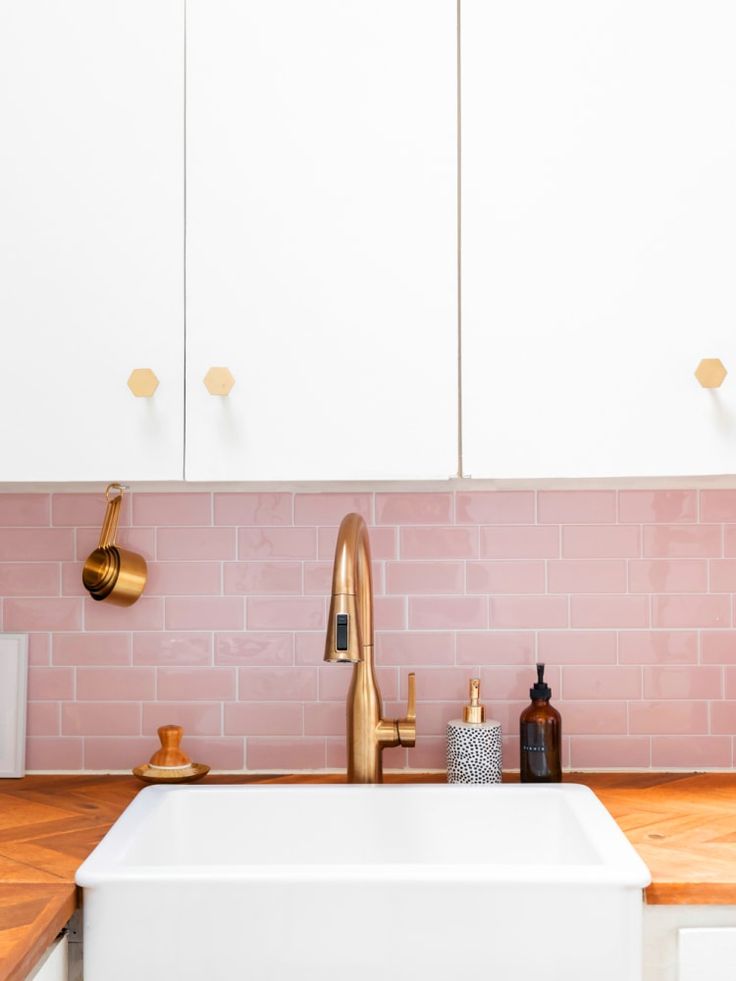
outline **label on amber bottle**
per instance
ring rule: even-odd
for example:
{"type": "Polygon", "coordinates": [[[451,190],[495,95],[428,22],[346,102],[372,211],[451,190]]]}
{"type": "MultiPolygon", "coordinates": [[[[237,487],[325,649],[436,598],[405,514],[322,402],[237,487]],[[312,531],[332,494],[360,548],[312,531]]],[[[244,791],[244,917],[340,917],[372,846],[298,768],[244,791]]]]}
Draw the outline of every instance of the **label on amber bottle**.
{"type": "Polygon", "coordinates": [[[521,730],[521,750],[522,754],[521,767],[523,776],[528,780],[549,780],[551,776],[547,755],[550,748],[547,744],[545,724],[536,722],[522,723],[521,730]]]}

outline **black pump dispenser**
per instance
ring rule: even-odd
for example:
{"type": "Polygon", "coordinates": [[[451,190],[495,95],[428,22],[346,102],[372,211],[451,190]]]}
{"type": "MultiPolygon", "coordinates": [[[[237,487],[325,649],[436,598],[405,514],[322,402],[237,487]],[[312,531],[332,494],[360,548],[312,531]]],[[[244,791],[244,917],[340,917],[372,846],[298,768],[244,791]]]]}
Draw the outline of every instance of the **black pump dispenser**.
{"type": "Polygon", "coordinates": [[[530,689],[531,704],[520,715],[520,782],[561,782],[561,720],[559,712],[550,704],[551,689],[544,679],[545,664],[541,663],[536,665],[538,680],[530,689]]]}
{"type": "Polygon", "coordinates": [[[551,689],[544,680],[545,663],[540,663],[536,665],[537,670],[538,680],[530,690],[530,696],[532,700],[543,700],[548,701],[551,697],[551,689]]]}

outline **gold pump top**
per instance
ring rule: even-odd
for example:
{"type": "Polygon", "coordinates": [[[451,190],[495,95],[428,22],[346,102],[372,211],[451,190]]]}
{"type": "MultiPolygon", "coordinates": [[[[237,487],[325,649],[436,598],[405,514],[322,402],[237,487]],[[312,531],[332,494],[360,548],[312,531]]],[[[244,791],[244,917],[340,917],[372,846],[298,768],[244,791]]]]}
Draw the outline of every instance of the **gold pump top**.
{"type": "Polygon", "coordinates": [[[463,716],[464,723],[479,724],[485,722],[485,707],[480,704],[480,679],[474,678],[470,680],[469,686],[470,702],[464,707],[463,716]]]}

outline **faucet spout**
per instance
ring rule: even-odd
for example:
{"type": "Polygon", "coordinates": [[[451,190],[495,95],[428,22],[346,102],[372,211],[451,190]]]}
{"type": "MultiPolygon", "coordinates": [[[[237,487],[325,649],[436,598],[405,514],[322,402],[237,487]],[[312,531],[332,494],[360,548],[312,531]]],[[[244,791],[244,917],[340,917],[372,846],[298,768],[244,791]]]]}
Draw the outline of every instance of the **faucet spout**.
{"type": "Polygon", "coordinates": [[[370,546],[367,528],[362,517],[352,512],[343,519],[338,533],[333,571],[332,592],[324,655],[324,661],[354,663],[353,674],[347,698],[347,778],[350,783],[382,783],[382,752],[384,748],[398,745],[413,746],[416,738],[414,674],[409,676],[409,706],[406,717],[401,720],[387,720],[382,717],[382,700],[374,668],[373,631],[373,596],[370,546]]]}

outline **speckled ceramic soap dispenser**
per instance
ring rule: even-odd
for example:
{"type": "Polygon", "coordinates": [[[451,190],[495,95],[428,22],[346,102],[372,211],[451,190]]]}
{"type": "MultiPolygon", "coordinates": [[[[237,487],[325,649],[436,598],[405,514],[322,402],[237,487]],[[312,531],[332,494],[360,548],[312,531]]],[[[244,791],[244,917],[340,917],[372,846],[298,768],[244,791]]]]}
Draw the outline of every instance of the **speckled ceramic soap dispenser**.
{"type": "Polygon", "coordinates": [[[500,783],[502,778],[502,732],[500,723],[493,720],[485,721],[485,709],[480,702],[480,680],[476,678],[470,680],[470,701],[464,708],[463,719],[450,721],[447,727],[447,783],[464,783],[477,784],[500,783]]]}

